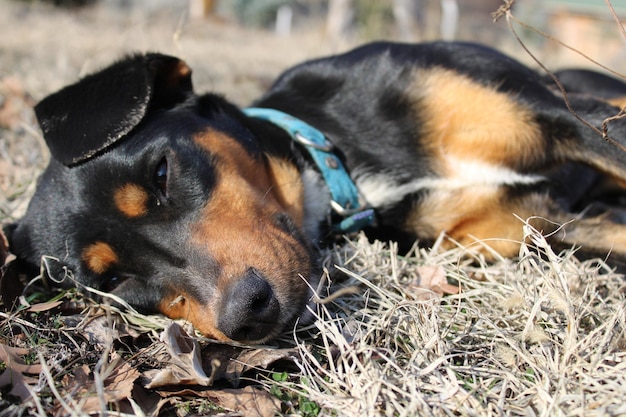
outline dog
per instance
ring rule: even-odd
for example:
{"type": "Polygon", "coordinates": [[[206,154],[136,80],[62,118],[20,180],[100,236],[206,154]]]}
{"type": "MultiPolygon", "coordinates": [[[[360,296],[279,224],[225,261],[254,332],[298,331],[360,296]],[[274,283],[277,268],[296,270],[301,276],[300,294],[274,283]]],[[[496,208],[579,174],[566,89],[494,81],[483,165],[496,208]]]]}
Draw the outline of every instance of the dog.
{"type": "Polygon", "coordinates": [[[495,253],[515,258],[524,239],[523,223],[525,219],[559,249],[580,246],[580,256],[602,256],[621,266],[626,252],[626,230],[615,204],[626,185],[626,121],[606,119],[619,113],[618,99],[626,96],[626,84],[595,72],[562,71],[568,100],[566,105],[559,83],[488,47],[458,42],[407,44],[376,42],[339,55],[308,61],[285,71],[251,108],[240,109],[218,94],[195,94],[188,65],[174,57],[153,53],[131,55],[52,94],[36,105],[35,111],[52,156],[23,218],[5,228],[12,252],[24,263],[38,267],[44,256],[47,276],[55,281],[75,282],[114,294],[141,311],[186,319],[201,333],[217,340],[256,343],[268,342],[297,321],[314,295],[320,274],[319,249],[335,236],[361,229],[372,239],[393,240],[406,249],[415,243],[429,245],[445,232],[450,246],[460,244],[487,260],[495,253]]]}

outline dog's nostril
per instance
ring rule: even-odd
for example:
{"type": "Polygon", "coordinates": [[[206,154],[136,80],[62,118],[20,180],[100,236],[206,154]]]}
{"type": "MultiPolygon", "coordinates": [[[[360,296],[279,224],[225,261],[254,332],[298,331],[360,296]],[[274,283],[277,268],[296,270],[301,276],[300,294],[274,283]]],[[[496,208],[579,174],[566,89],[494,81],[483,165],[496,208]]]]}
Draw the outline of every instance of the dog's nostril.
{"type": "Polygon", "coordinates": [[[280,311],[280,307],[270,284],[261,274],[254,269],[250,269],[243,277],[230,288],[220,309],[217,322],[220,330],[229,338],[239,341],[256,341],[264,339],[270,334],[276,325],[280,311]]]}
{"type": "Polygon", "coordinates": [[[267,297],[260,297],[254,300],[253,300],[250,306],[250,310],[254,312],[255,311],[259,311],[263,309],[266,304],[267,306],[268,301],[267,297]]]}

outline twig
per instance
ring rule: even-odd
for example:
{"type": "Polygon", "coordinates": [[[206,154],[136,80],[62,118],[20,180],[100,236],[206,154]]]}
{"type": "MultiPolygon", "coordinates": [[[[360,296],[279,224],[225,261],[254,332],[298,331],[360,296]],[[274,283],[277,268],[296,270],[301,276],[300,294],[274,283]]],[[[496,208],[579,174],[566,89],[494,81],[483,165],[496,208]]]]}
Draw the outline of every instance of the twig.
{"type": "Polygon", "coordinates": [[[65,400],[61,395],[56,388],[54,378],[51,373],[46,361],[42,353],[37,351],[38,358],[41,366],[42,372],[46,379],[48,385],[51,391],[60,404],[66,411],[70,416],[74,416],[78,417],[81,415],[76,412],[77,405],[72,398],[68,398],[72,403],[72,408],[65,400]]]}
{"type": "Polygon", "coordinates": [[[515,0],[505,0],[505,5],[498,9],[494,14],[494,19],[499,19],[503,14],[506,18],[508,27],[520,45],[525,51],[536,63],[540,68],[548,74],[555,83],[562,94],[566,107],[571,114],[582,123],[594,131],[604,139],[624,152],[626,152],[626,147],[608,135],[608,122],[622,117],[621,112],[617,115],[604,119],[601,130],[589,122],[575,111],[572,106],[567,92],[557,76],[544,65],[529,49],[516,31],[511,21],[513,21],[523,27],[533,31],[538,34],[582,56],[593,63],[617,76],[624,78],[624,76],[598,62],[587,55],[542,31],[517,19],[510,10],[515,0]]]}
{"type": "Polygon", "coordinates": [[[615,11],[610,0],[605,0],[606,3],[617,26],[619,27],[623,37],[626,38],[626,31],[615,11]]]}

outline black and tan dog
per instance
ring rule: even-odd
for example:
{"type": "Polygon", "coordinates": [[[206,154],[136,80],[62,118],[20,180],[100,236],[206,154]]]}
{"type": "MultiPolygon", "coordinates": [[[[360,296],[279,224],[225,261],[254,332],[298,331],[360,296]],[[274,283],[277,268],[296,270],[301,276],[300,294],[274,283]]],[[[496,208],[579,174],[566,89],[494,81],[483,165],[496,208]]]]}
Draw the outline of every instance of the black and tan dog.
{"type": "MultiPolygon", "coordinates": [[[[552,82],[494,50],[471,44],[440,42],[416,45],[374,43],[342,55],[307,62],[285,72],[265,95],[244,112],[217,95],[193,93],[190,68],[176,58],[155,54],[131,56],[52,95],[37,105],[36,112],[52,156],[24,218],[7,228],[13,253],[35,266],[46,255],[49,274],[58,279],[69,271],[78,282],[113,293],[141,310],[189,320],[204,334],[222,340],[261,342],[272,338],[301,315],[319,279],[316,249],[334,234],[361,227],[373,238],[393,239],[408,247],[416,240],[426,245],[445,232],[455,241],[487,254],[486,245],[505,256],[515,256],[523,239],[522,219],[529,219],[558,246],[582,245],[586,254],[615,257],[619,263],[626,254],[626,227],[610,219],[617,216],[611,210],[589,219],[579,212],[593,203],[601,208],[626,186],[626,152],[593,130],[620,110],[610,101],[626,93],[624,83],[593,73],[564,72],[572,107],[588,126],[570,112],[552,82]],[[563,231],[557,225],[577,219],[563,231]]],[[[626,145],[626,120],[608,122],[608,137],[626,145]]]]}

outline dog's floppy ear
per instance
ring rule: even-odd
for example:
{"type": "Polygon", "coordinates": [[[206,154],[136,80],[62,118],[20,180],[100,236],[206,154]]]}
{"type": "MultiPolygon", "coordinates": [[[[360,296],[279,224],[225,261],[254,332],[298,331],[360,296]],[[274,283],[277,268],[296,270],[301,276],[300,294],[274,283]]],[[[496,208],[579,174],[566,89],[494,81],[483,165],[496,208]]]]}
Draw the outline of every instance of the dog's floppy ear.
{"type": "Polygon", "coordinates": [[[193,91],[190,68],[182,61],[174,57],[153,53],[149,54],[131,56],[81,80],[47,97],[35,106],[35,111],[45,139],[53,157],[65,165],[72,165],[80,163],[103,151],[122,138],[141,122],[150,109],[171,107],[185,100],[193,91]]]}

